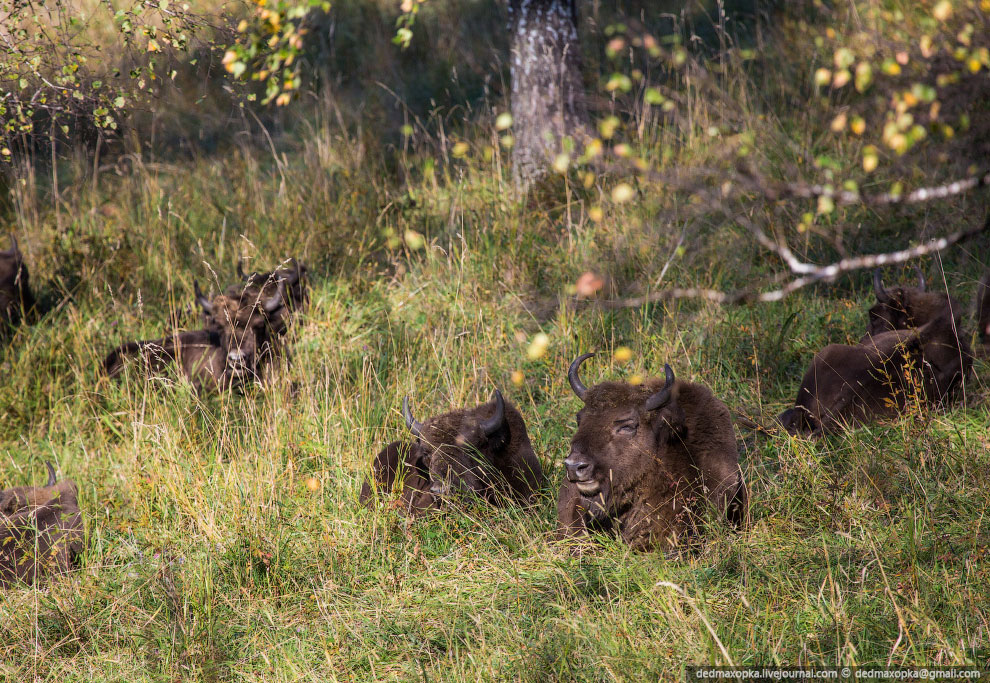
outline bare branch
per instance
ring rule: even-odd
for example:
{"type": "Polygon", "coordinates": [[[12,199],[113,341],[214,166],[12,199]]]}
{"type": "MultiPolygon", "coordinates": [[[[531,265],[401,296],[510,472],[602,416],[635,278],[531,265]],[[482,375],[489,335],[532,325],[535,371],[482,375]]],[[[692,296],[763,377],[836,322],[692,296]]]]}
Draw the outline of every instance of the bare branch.
{"type": "MultiPolygon", "coordinates": [[[[990,213],[980,227],[955,232],[947,236],[934,239],[917,246],[893,252],[846,258],[825,266],[806,265],[813,269],[806,274],[791,281],[779,289],[763,292],[750,289],[731,292],[700,288],[676,288],[659,291],[639,297],[602,301],[601,306],[611,309],[640,307],[645,304],[678,299],[695,298],[705,299],[718,303],[777,302],[795,291],[819,282],[830,282],[848,272],[904,262],[929,254],[941,251],[951,246],[986,232],[990,232],[990,213]]],[[[781,245],[774,245],[785,250],[781,245]]],[[[773,249],[777,254],[782,252],[773,249]]]]}

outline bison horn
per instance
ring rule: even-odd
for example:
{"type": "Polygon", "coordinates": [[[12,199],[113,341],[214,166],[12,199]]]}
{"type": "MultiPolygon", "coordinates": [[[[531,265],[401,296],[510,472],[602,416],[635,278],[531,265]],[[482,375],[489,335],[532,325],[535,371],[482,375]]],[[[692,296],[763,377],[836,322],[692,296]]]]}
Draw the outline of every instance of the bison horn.
{"type": "Polygon", "coordinates": [[[880,270],[879,268],[874,271],[873,278],[873,283],[876,299],[881,303],[888,303],[891,298],[884,287],[881,276],[880,270]]]}
{"type": "Polygon", "coordinates": [[[56,481],[56,473],[54,467],[50,461],[46,461],[45,464],[48,471],[48,480],[45,486],[48,487],[55,485],[56,481]]]}
{"type": "Polygon", "coordinates": [[[589,358],[594,356],[594,353],[587,353],[579,356],[572,362],[568,370],[568,379],[571,387],[577,397],[584,401],[587,392],[587,388],[581,381],[578,373],[580,365],[589,358]]]}
{"type": "Polygon", "coordinates": [[[921,292],[925,292],[927,286],[925,277],[923,272],[921,268],[916,266],[916,270],[918,278],[918,288],[921,292]]]}
{"type": "Polygon", "coordinates": [[[646,411],[652,411],[661,408],[669,402],[675,380],[674,372],[669,364],[665,364],[664,368],[665,376],[665,383],[662,389],[658,392],[652,395],[646,400],[645,407],[646,411]]]}
{"type": "Polygon", "coordinates": [[[243,281],[247,281],[248,277],[244,272],[243,267],[243,263],[242,259],[238,259],[236,269],[236,273],[238,277],[243,281]]]}
{"type": "Polygon", "coordinates": [[[12,232],[10,235],[10,241],[11,245],[10,249],[5,252],[7,254],[13,256],[17,255],[19,253],[19,249],[18,244],[16,238],[12,232]]]}
{"type": "Polygon", "coordinates": [[[267,300],[261,303],[265,312],[269,313],[273,313],[284,305],[285,295],[285,280],[278,280],[277,293],[267,300]]]}
{"type": "Polygon", "coordinates": [[[409,407],[409,399],[407,395],[403,399],[402,409],[404,418],[407,426],[413,435],[417,437],[421,436],[422,429],[423,425],[414,418],[409,407]]]}
{"type": "Polygon", "coordinates": [[[207,315],[213,315],[213,307],[210,301],[203,293],[198,284],[198,280],[194,280],[194,292],[197,301],[207,315]]]}
{"type": "Polygon", "coordinates": [[[496,434],[502,427],[505,421],[505,411],[504,400],[500,392],[497,388],[493,394],[493,400],[495,404],[495,412],[493,416],[481,423],[481,427],[486,437],[490,437],[496,434]]]}

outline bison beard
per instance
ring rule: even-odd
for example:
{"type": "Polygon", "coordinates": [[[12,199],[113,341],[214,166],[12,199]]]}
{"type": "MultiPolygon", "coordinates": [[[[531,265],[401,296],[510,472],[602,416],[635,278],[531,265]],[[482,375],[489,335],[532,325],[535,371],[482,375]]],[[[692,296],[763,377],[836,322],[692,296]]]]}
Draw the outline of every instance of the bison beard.
{"type": "Polygon", "coordinates": [[[492,401],[474,408],[448,412],[420,423],[413,417],[406,398],[403,402],[403,411],[407,425],[415,438],[412,442],[392,442],[375,457],[371,478],[364,483],[360,496],[361,503],[366,504],[372,500],[375,491],[392,491],[402,478],[401,507],[405,513],[415,515],[440,506],[443,501],[459,494],[475,495],[497,506],[508,500],[531,503],[536,492],[545,482],[541,466],[533,451],[521,413],[496,390],[492,401]]]}
{"type": "Polygon", "coordinates": [[[0,588],[16,581],[33,584],[47,577],[66,573],[76,566],[83,547],[83,528],[81,515],[77,502],[77,487],[71,480],[56,483],[54,471],[50,463],[46,463],[49,471],[49,480],[44,487],[21,487],[0,491],[0,588]]]}
{"type": "Polygon", "coordinates": [[[738,453],[727,407],[704,386],[675,379],[672,369],[666,365],[664,379],[651,378],[639,386],[616,382],[604,382],[589,389],[582,384],[576,370],[591,354],[585,354],[573,362],[568,375],[573,391],[586,403],[578,414],[578,427],[565,463],[566,477],[558,496],[558,534],[561,538],[586,536],[590,531],[613,531],[634,549],[670,548],[699,531],[699,521],[709,509],[736,526],[744,525],[748,507],[748,494],[738,462],[738,453]]]}

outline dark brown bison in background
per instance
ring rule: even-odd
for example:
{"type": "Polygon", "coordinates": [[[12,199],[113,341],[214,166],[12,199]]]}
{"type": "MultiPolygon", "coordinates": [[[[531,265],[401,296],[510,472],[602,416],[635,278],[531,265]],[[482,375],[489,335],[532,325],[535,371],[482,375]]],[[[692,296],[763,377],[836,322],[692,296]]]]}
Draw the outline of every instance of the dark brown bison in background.
{"type": "Polygon", "coordinates": [[[982,343],[986,345],[990,345],[990,271],[983,276],[977,288],[977,303],[978,329],[979,337],[982,343]]]}
{"type": "Polygon", "coordinates": [[[906,287],[902,286],[886,288],[882,281],[880,270],[878,268],[873,275],[874,292],[878,302],[869,311],[869,321],[867,331],[859,343],[864,343],[872,336],[895,330],[904,330],[918,328],[937,318],[948,316],[958,331],[964,307],[944,293],[927,291],[925,278],[919,270],[919,287],[906,287]]]}
{"type": "Polygon", "coordinates": [[[5,321],[15,323],[21,319],[23,313],[30,311],[34,306],[35,302],[29,286],[29,273],[15,239],[12,234],[10,238],[11,246],[7,251],[0,251],[0,322],[5,321]]]}
{"type": "Polygon", "coordinates": [[[294,258],[289,258],[285,265],[269,272],[253,272],[245,274],[240,260],[237,266],[237,274],[241,281],[241,285],[232,285],[224,292],[229,296],[243,296],[249,293],[253,293],[255,297],[269,296],[273,294],[280,280],[285,280],[287,287],[287,303],[290,308],[296,308],[304,304],[308,296],[308,285],[306,275],[308,268],[294,258]]]}
{"type": "Polygon", "coordinates": [[[169,365],[175,365],[197,390],[207,387],[214,387],[225,390],[249,380],[263,379],[276,354],[272,339],[270,315],[276,314],[285,307],[286,285],[280,282],[271,298],[246,301],[225,295],[219,295],[210,299],[202,295],[196,284],[197,299],[208,321],[207,329],[179,333],[158,340],[130,342],[119,346],[106,357],[102,366],[109,377],[115,377],[121,373],[128,358],[140,358],[146,372],[153,374],[159,372],[169,365]]]}
{"type": "Polygon", "coordinates": [[[651,378],[639,385],[618,382],[604,382],[587,389],[578,376],[579,365],[594,354],[583,354],[572,363],[567,376],[574,392],[585,404],[577,415],[578,424],[565,465],[567,478],[559,490],[558,503],[559,537],[581,537],[592,531],[616,532],[628,545],[637,550],[668,549],[696,533],[705,514],[712,512],[737,526],[745,523],[748,506],[748,493],[740,470],[736,443],[727,407],[706,386],[676,379],[671,368],[665,365],[665,379],[651,378]]]}
{"type": "Polygon", "coordinates": [[[968,349],[961,347],[951,317],[947,314],[930,321],[918,329],[896,330],[873,335],[857,345],[829,345],[815,356],[802,381],[794,407],[781,414],[778,419],[787,432],[818,435],[837,431],[843,427],[860,425],[878,417],[895,415],[903,410],[910,396],[916,396],[929,405],[939,405],[947,402],[972,368],[972,357],[968,349]]]}
{"type": "Polygon", "coordinates": [[[415,514],[436,507],[445,499],[457,494],[473,494],[497,505],[511,499],[525,504],[532,503],[535,494],[545,483],[544,473],[530,443],[522,414],[496,390],[491,401],[471,409],[456,410],[419,422],[411,415],[407,396],[402,403],[406,423],[415,438],[412,442],[392,442],[375,457],[371,477],[362,487],[359,500],[365,504],[372,498],[375,490],[392,491],[403,473],[401,504],[405,512],[415,514]]]}
{"type": "Polygon", "coordinates": [[[46,463],[50,475],[44,487],[23,486],[0,491],[0,588],[19,580],[30,585],[47,577],[66,573],[77,565],[84,543],[82,519],[77,500],[77,486],[69,479],[58,483],[51,463],[46,463]]]}

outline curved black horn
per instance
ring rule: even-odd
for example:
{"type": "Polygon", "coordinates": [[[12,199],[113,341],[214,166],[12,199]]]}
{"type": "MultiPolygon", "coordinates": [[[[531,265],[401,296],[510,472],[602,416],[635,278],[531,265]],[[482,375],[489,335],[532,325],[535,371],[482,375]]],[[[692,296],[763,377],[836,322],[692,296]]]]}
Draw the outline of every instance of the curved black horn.
{"type": "Polygon", "coordinates": [[[247,281],[248,277],[244,272],[243,267],[243,260],[238,258],[236,269],[236,273],[237,277],[243,281],[247,281]]]}
{"type": "Polygon", "coordinates": [[[874,271],[873,278],[873,283],[875,295],[879,303],[888,303],[891,298],[884,287],[881,276],[881,273],[879,267],[874,271]]]}
{"type": "Polygon", "coordinates": [[[15,235],[12,233],[10,233],[10,241],[11,247],[5,253],[13,256],[19,254],[19,249],[17,241],[15,235]]]}
{"type": "Polygon", "coordinates": [[[918,288],[921,292],[925,292],[927,287],[926,279],[922,270],[920,267],[916,266],[915,269],[917,273],[918,279],[918,288]]]}
{"type": "Polygon", "coordinates": [[[54,467],[50,461],[46,461],[45,464],[48,471],[48,480],[45,486],[48,487],[55,485],[56,481],[56,473],[54,467]]]}
{"type": "Polygon", "coordinates": [[[586,353],[577,357],[571,364],[568,370],[568,379],[571,387],[577,397],[584,401],[587,392],[587,388],[581,381],[578,373],[580,365],[586,360],[594,356],[594,353],[586,353]]]}
{"type": "Polygon", "coordinates": [[[198,284],[198,281],[194,279],[194,291],[197,302],[208,316],[213,314],[213,307],[211,302],[203,293],[198,284]]]}
{"type": "Polygon", "coordinates": [[[644,406],[647,411],[652,411],[661,408],[669,402],[675,380],[674,372],[669,364],[665,364],[664,368],[665,376],[665,383],[662,389],[648,398],[644,406]]]}
{"type": "Polygon", "coordinates": [[[421,436],[422,429],[423,425],[414,418],[409,407],[409,397],[405,396],[403,399],[402,409],[404,418],[407,426],[413,435],[417,437],[421,436]]]}
{"type": "Polygon", "coordinates": [[[484,421],[480,425],[486,436],[490,437],[497,433],[502,427],[505,421],[505,411],[504,400],[500,391],[496,389],[493,394],[492,400],[495,402],[495,411],[492,417],[484,421]]]}
{"type": "Polygon", "coordinates": [[[285,302],[285,291],[286,287],[285,280],[279,280],[277,286],[276,294],[267,300],[262,302],[262,306],[265,312],[270,313],[274,312],[283,306],[285,302]]]}

